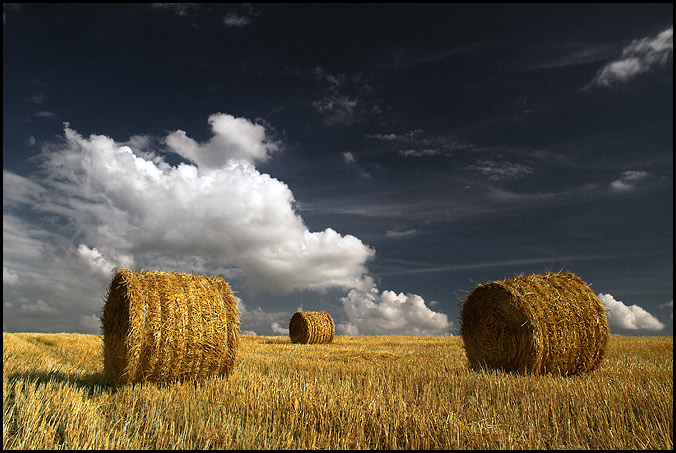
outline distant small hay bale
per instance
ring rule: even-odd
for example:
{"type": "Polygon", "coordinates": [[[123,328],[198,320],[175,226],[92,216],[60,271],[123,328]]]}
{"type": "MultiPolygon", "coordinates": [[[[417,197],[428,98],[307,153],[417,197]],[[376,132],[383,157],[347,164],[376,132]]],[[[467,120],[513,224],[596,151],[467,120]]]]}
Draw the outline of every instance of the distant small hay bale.
{"type": "Polygon", "coordinates": [[[222,278],[179,273],[145,271],[138,273],[123,268],[115,273],[110,285],[101,320],[104,334],[104,374],[116,382],[124,384],[145,381],[162,382],[197,379],[212,375],[229,375],[233,369],[240,337],[237,301],[228,283],[222,278]]]}
{"type": "Polygon", "coordinates": [[[306,343],[314,344],[329,343],[333,342],[335,329],[334,322],[330,314],[324,311],[319,312],[296,312],[292,317],[289,324],[289,333],[292,343],[306,343]]]}
{"type": "Polygon", "coordinates": [[[466,353],[471,367],[477,369],[484,367],[537,374],[571,375],[592,371],[600,364],[605,354],[609,336],[606,311],[600,300],[582,279],[571,273],[561,272],[519,276],[499,281],[490,282],[477,286],[464,303],[461,312],[461,333],[466,353]]]}

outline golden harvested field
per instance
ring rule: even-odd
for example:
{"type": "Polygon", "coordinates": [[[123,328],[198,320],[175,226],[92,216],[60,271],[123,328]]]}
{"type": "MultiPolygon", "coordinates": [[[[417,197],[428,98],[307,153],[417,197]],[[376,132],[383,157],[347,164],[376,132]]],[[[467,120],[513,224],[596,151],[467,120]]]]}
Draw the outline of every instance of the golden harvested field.
{"type": "Polygon", "coordinates": [[[202,381],[160,385],[147,383],[118,387],[108,387],[102,379],[102,338],[94,335],[67,334],[3,333],[3,449],[229,449],[527,449],[673,449],[673,337],[611,337],[605,362],[594,372],[574,377],[530,376],[493,371],[479,372],[468,370],[461,337],[336,337],[332,344],[292,344],[288,337],[242,337],[235,370],[228,380],[216,376],[202,381]]]}

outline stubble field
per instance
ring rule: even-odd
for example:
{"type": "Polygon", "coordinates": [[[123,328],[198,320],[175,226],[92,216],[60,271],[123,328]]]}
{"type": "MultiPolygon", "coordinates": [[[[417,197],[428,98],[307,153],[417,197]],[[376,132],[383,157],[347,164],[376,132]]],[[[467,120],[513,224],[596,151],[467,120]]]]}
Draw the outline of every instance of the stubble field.
{"type": "Polygon", "coordinates": [[[3,449],[510,449],[673,449],[673,337],[611,337],[605,362],[592,373],[570,377],[532,376],[494,371],[470,371],[460,337],[336,337],[332,344],[318,345],[292,344],[288,337],[242,337],[235,369],[230,378],[214,377],[197,382],[182,382],[165,385],[146,383],[118,387],[107,385],[101,375],[103,364],[101,336],[73,334],[3,333],[3,449]]]}

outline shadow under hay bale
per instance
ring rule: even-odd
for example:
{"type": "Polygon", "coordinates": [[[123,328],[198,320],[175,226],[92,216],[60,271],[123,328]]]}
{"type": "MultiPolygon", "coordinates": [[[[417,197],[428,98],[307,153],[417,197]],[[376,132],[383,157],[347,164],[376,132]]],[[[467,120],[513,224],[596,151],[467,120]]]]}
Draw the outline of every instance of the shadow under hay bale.
{"type": "Polygon", "coordinates": [[[229,375],[233,369],[240,337],[238,306],[232,290],[224,278],[178,273],[144,271],[139,273],[123,269],[116,272],[110,285],[101,320],[104,334],[104,374],[115,382],[124,384],[145,381],[162,382],[197,379],[212,375],[229,375]]]}
{"type": "Polygon", "coordinates": [[[490,368],[537,374],[571,375],[592,371],[600,364],[605,354],[609,336],[606,311],[599,299],[583,280],[571,273],[562,272],[519,276],[499,281],[490,282],[477,286],[464,303],[461,312],[461,335],[470,366],[475,369],[490,368]]]}
{"type": "Polygon", "coordinates": [[[334,337],[335,328],[333,320],[330,314],[324,311],[319,312],[296,312],[292,317],[289,324],[289,333],[292,343],[316,344],[331,343],[334,337]]]}

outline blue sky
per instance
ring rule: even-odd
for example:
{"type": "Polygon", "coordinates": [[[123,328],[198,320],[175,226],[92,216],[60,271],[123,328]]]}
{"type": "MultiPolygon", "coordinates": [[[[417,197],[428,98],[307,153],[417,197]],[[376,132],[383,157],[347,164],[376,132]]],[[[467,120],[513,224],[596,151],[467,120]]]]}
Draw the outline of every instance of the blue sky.
{"type": "Polygon", "coordinates": [[[243,333],[286,336],[289,318],[296,310],[331,312],[339,335],[458,334],[460,302],[479,284],[523,274],[565,270],[581,276],[610,310],[611,333],[630,335],[673,335],[673,6],[669,4],[523,5],[386,4],[3,4],[3,331],[100,333],[98,317],[115,268],[175,271],[225,276],[239,297],[243,333]]]}

